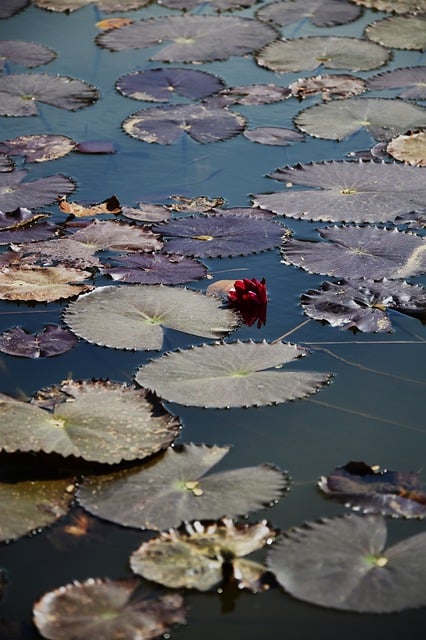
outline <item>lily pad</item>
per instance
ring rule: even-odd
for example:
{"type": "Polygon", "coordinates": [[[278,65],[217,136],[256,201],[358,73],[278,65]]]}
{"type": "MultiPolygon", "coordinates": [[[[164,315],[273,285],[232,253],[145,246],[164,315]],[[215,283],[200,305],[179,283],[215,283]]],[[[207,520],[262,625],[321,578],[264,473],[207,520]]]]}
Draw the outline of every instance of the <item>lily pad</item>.
{"type": "Polygon", "coordinates": [[[387,47],[407,50],[417,50],[424,51],[426,48],[426,16],[422,15],[392,16],[378,21],[368,25],[365,30],[365,35],[371,40],[387,47]]]}
{"type": "Polygon", "coordinates": [[[199,336],[217,339],[223,337],[238,326],[238,315],[230,309],[223,308],[220,302],[191,290],[160,285],[135,285],[133,286],[119,286],[99,287],[90,295],[81,296],[65,309],[64,320],[74,333],[88,341],[105,346],[124,349],[158,350],[162,348],[164,332],[163,327],[199,336]]]}
{"type": "Polygon", "coordinates": [[[1,173],[6,172],[10,172],[14,170],[14,165],[15,167],[13,160],[5,154],[1,152],[0,153],[0,171],[1,173]]]}
{"type": "Polygon", "coordinates": [[[390,613],[426,605],[426,574],[425,570],[426,556],[426,533],[420,533],[385,549],[387,531],[384,519],[380,516],[348,516],[314,522],[288,531],[270,550],[268,564],[285,590],[295,597],[321,606],[365,613],[390,613]]]}
{"type": "Polygon", "coordinates": [[[387,152],[393,157],[398,160],[413,166],[426,167],[426,131],[416,131],[405,135],[400,135],[390,141],[386,148],[387,152]]]}
{"type": "Polygon", "coordinates": [[[179,431],[179,422],[164,409],[160,402],[143,390],[116,383],[101,381],[76,381],[68,380],[49,390],[50,395],[61,397],[52,412],[33,404],[16,400],[0,393],[0,448],[6,452],[25,451],[41,451],[68,456],[72,455],[86,460],[112,464],[127,460],[142,459],[168,446],[176,437],[179,431]]]}
{"type": "Polygon", "coordinates": [[[145,6],[149,3],[149,0],[33,0],[33,4],[43,9],[58,12],[64,12],[68,13],[86,6],[90,4],[94,4],[102,11],[107,12],[126,11],[135,10],[145,6]]]}
{"type": "Polygon", "coordinates": [[[202,143],[208,143],[228,139],[238,134],[244,129],[246,121],[241,115],[221,108],[214,108],[201,104],[192,104],[182,105],[168,105],[161,107],[153,107],[139,111],[125,119],[122,124],[124,131],[133,137],[148,143],[171,144],[177,141],[186,134],[196,141],[202,143]]]}
{"type": "Polygon", "coordinates": [[[288,229],[273,221],[256,217],[241,216],[237,214],[220,214],[181,218],[162,224],[153,226],[153,231],[162,235],[166,240],[165,251],[189,256],[205,258],[220,257],[228,257],[240,255],[247,255],[271,249],[279,245],[282,238],[290,233],[288,229]]]}
{"type": "Polygon", "coordinates": [[[298,266],[312,273],[348,278],[359,278],[364,277],[376,280],[386,278],[395,279],[418,275],[426,271],[426,240],[412,233],[373,227],[342,226],[344,227],[326,227],[319,231],[320,236],[329,242],[312,242],[289,239],[282,246],[283,263],[298,266]]]}
{"type": "Polygon", "coordinates": [[[334,99],[345,99],[363,93],[366,89],[366,81],[359,77],[347,74],[329,74],[327,75],[319,75],[313,77],[301,78],[289,85],[290,92],[300,100],[302,100],[312,95],[321,94],[322,100],[327,101],[334,99]]]}
{"type": "Polygon", "coordinates": [[[33,617],[35,625],[43,637],[53,640],[86,640],[91,637],[101,640],[135,640],[139,637],[148,640],[156,638],[169,631],[175,623],[185,623],[185,610],[182,597],[178,594],[156,593],[151,590],[141,589],[139,580],[128,579],[124,580],[96,579],[90,578],[82,583],[76,581],[45,594],[33,607],[33,617]]]}
{"type": "Polygon", "coordinates": [[[14,482],[0,482],[0,505],[2,516],[0,523],[0,541],[13,540],[32,532],[46,527],[67,513],[73,498],[74,484],[71,478],[64,479],[36,480],[26,480],[14,482]]]}
{"type": "Polygon", "coordinates": [[[376,282],[362,278],[355,280],[346,280],[336,283],[324,282],[319,290],[310,290],[302,295],[301,304],[305,312],[309,317],[327,322],[332,326],[358,330],[366,332],[388,332],[392,330],[391,320],[386,311],[395,310],[401,313],[416,317],[426,323],[426,292],[424,288],[418,285],[411,285],[405,282],[386,281],[376,282]]]}
{"type": "Polygon", "coordinates": [[[210,7],[219,11],[231,11],[235,9],[239,9],[249,7],[256,3],[259,0],[159,0],[157,4],[173,9],[191,10],[201,6],[199,5],[210,7]]]}
{"type": "Polygon", "coordinates": [[[151,60],[159,60],[167,62],[185,62],[192,63],[216,60],[224,60],[232,55],[239,56],[244,55],[260,48],[273,41],[278,35],[274,29],[253,19],[236,17],[183,15],[185,16],[162,16],[139,21],[98,35],[96,39],[97,44],[113,51],[118,51],[163,45],[161,49],[151,56],[151,60]]]}
{"type": "Polygon", "coordinates": [[[3,0],[1,4],[0,11],[0,19],[8,18],[24,9],[30,2],[30,0],[3,0]]]}
{"type": "Polygon", "coordinates": [[[91,224],[79,230],[72,234],[72,238],[77,242],[89,245],[95,251],[105,250],[118,251],[126,250],[128,251],[149,252],[161,249],[163,244],[156,235],[150,229],[128,224],[122,222],[107,220],[94,220],[91,224]]]}
{"type": "Polygon", "coordinates": [[[164,205],[140,202],[138,208],[126,206],[122,206],[122,213],[125,217],[149,224],[161,222],[170,218],[171,214],[170,209],[164,205]]]}
{"type": "Polygon", "coordinates": [[[0,334],[0,351],[10,355],[34,358],[55,356],[63,353],[69,350],[76,344],[77,340],[75,336],[68,330],[53,324],[47,324],[39,334],[33,334],[20,327],[15,327],[0,334]]]}
{"type": "Polygon", "coordinates": [[[279,86],[275,84],[255,84],[253,85],[241,85],[223,89],[219,94],[227,98],[231,98],[230,104],[253,105],[276,103],[287,99],[291,94],[290,90],[286,87],[279,86]]]}
{"type": "Polygon", "coordinates": [[[50,302],[70,298],[93,289],[93,285],[81,281],[91,277],[91,273],[84,271],[60,266],[52,267],[45,267],[33,265],[22,264],[15,266],[3,267],[0,271],[0,300],[7,300],[50,302]]]}
{"type": "Polygon", "coordinates": [[[243,131],[244,136],[251,141],[263,144],[279,146],[286,146],[303,140],[304,139],[303,135],[291,129],[280,127],[257,127],[257,128],[243,131]]]}
{"type": "Polygon", "coordinates": [[[426,10],[426,0],[350,0],[358,5],[382,11],[392,12],[400,14],[409,13],[424,13],[426,10]]]}
{"type": "Polygon", "coordinates": [[[256,54],[256,60],[259,65],[275,71],[286,72],[295,72],[303,70],[316,70],[321,64],[324,68],[341,69],[348,69],[354,71],[361,71],[370,70],[382,66],[388,61],[389,53],[386,49],[377,44],[356,38],[339,36],[309,36],[276,41],[269,44],[256,54]]]}
{"type": "Polygon", "coordinates": [[[204,475],[229,452],[229,447],[186,444],[179,449],[169,448],[157,459],[144,465],[106,475],[86,477],[78,492],[78,501],[90,513],[125,526],[161,530],[180,525],[183,521],[218,518],[227,513],[230,517],[240,515],[263,508],[280,497],[290,487],[288,474],[266,464],[204,475]]]}
{"type": "Polygon", "coordinates": [[[182,68],[156,68],[125,75],[120,77],[115,84],[116,89],[125,96],[138,100],[158,102],[169,102],[174,94],[192,99],[201,99],[222,89],[225,85],[224,81],[214,75],[204,71],[182,68]]]}
{"type": "Polygon", "coordinates": [[[256,16],[260,21],[271,22],[280,26],[285,26],[306,19],[310,20],[316,27],[327,27],[344,24],[356,20],[360,14],[360,9],[353,4],[339,0],[293,0],[289,1],[273,2],[262,7],[256,12],[256,16]]]}
{"type": "Polygon", "coordinates": [[[68,202],[65,195],[58,198],[58,206],[61,211],[75,217],[85,217],[104,214],[116,214],[121,213],[121,207],[117,197],[114,195],[98,203],[83,205],[76,202],[68,202]]]}
{"type": "Polygon", "coordinates": [[[268,176],[286,184],[286,190],[267,194],[258,194],[253,197],[254,204],[261,207],[292,218],[327,221],[364,222],[381,222],[394,221],[396,216],[406,212],[426,207],[426,184],[423,170],[392,163],[333,161],[280,168],[268,176]],[[292,185],[304,185],[302,189],[294,189],[292,185]]]}
{"type": "Polygon", "coordinates": [[[261,564],[246,560],[241,562],[241,558],[271,543],[277,534],[265,520],[252,524],[237,524],[227,516],[215,522],[200,522],[186,523],[178,529],[172,529],[142,544],[130,557],[130,565],[133,572],[171,588],[192,588],[205,591],[223,582],[224,565],[232,567],[232,573],[240,588],[248,588],[254,591],[262,590],[261,580],[267,569],[261,564]],[[251,570],[246,579],[245,571],[247,565],[251,570]],[[253,574],[257,570],[257,580],[253,580],[253,574]]]}
{"type": "Polygon", "coordinates": [[[327,477],[321,476],[317,486],[329,497],[344,503],[346,507],[365,513],[377,513],[388,516],[410,518],[426,518],[426,491],[420,480],[419,473],[394,471],[370,466],[362,462],[356,462],[352,461],[342,467],[338,467],[327,477]]]}
{"type": "Polygon", "coordinates": [[[308,354],[308,351],[298,346],[284,343],[250,342],[236,342],[228,344],[203,345],[187,350],[169,352],[141,367],[136,374],[136,383],[153,390],[166,400],[184,405],[220,408],[262,406],[280,403],[305,397],[317,391],[329,381],[331,374],[298,370],[285,370],[284,365],[308,354]]]}
{"type": "Polygon", "coordinates": [[[327,139],[340,140],[354,134],[361,129],[365,129],[374,138],[379,141],[386,141],[397,135],[406,133],[407,130],[426,127],[426,109],[398,99],[372,98],[365,98],[361,97],[329,102],[325,104],[314,105],[302,111],[296,116],[294,121],[298,128],[312,136],[327,139]]]}
{"type": "Polygon", "coordinates": [[[56,58],[56,52],[42,44],[15,40],[2,40],[0,43],[0,71],[4,70],[6,60],[7,61],[29,68],[36,67],[50,62],[56,58]]]}
{"type": "MultiPolygon", "coordinates": [[[[43,266],[58,266],[77,269],[85,269],[100,268],[102,264],[98,257],[93,254],[97,251],[96,247],[91,246],[75,240],[71,237],[64,237],[51,239],[46,241],[28,242],[17,244],[19,238],[15,239],[14,250],[22,253],[25,257],[25,264],[36,264],[42,261],[43,266]]],[[[2,238],[2,234],[0,232],[0,242],[2,238]]]]}
{"type": "Polygon", "coordinates": [[[76,186],[73,180],[60,174],[53,175],[28,182],[23,182],[28,172],[25,170],[17,170],[7,173],[0,173],[0,209],[3,211],[12,211],[19,207],[34,208],[50,204],[56,200],[58,193],[71,193],[75,190],[76,186]]]}
{"type": "Polygon", "coordinates": [[[137,253],[134,255],[123,255],[113,259],[111,265],[103,269],[103,273],[108,274],[114,281],[144,284],[179,284],[199,279],[205,277],[207,273],[207,267],[198,261],[178,255],[144,254],[137,253]]]}
{"type": "Polygon", "coordinates": [[[0,152],[5,153],[11,156],[18,155],[24,157],[26,162],[42,162],[59,158],[65,156],[75,148],[75,142],[69,137],[60,135],[42,134],[21,136],[14,139],[4,141],[0,143],[0,152]]]}
{"type": "Polygon", "coordinates": [[[403,91],[399,93],[399,97],[403,99],[418,100],[426,100],[426,67],[422,66],[413,67],[399,68],[378,74],[368,79],[367,84],[368,89],[373,91],[387,89],[391,89],[403,87],[403,91]]]}

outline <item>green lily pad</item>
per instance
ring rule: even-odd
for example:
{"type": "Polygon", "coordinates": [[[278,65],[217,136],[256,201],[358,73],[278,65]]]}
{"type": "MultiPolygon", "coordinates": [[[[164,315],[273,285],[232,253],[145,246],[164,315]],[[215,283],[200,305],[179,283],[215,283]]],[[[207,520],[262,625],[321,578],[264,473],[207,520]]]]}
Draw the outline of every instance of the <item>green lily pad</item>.
{"type": "Polygon", "coordinates": [[[288,489],[290,480],[287,473],[265,464],[254,467],[249,467],[204,475],[229,452],[229,447],[186,444],[179,448],[169,448],[154,461],[129,469],[106,475],[86,477],[78,490],[78,501],[90,513],[125,526],[147,529],[162,530],[178,526],[184,521],[219,518],[226,514],[230,516],[243,515],[262,508],[276,500],[288,489]]]}
{"type": "Polygon", "coordinates": [[[53,640],[110,640],[151,640],[168,632],[173,624],[185,622],[185,610],[182,597],[178,594],[160,593],[140,588],[140,581],[133,579],[121,580],[99,579],[90,578],[82,583],[76,581],[45,594],[33,607],[33,617],[35,625],[43,637],[53,640]]]}
{"type": "Polygon", "coordinates": [[[312,523],[287,531],[269,552],[268,564],[285,590],[295,597],[321,606],[365,613],[389,613],[426,605],[426,533],[420,533],[385,549],[387,531],[385,521],[381,516],[359,516],[351,515],[312,523]]]}
{"type": "Polygon", "coordinates": [[[131,286],[118,286],[100,287],[93,291],[93,295],[81,296],[65,310],[64,319],[72,331],[86,340],[100,345],[123,349],[160,350],[163,344],[164,328],[172,329],[190,334],[211,338],[221,338],[238,326],[239,322],[238,314],[230,309],[224,308],[221,302],[197,292],[186,289],[161,285],[135,285],[131,286]]]}
{"type": "Polygon", "coordinates": [[[74,486],[72,478],[50,480],[27,480],[15,482],[0,482],[0,509],[2,516],[0,522],[0,541],[13,540],[36,530],[46,527],[67,513],[73,496],[74,486]]]}
{"type": "Polygon", "coordinates": [[[173,588],[193,588],[203,591],[210,589],[223,581],[223,572],[224,564],[233,568],[233,576],[238,582],[240,588],[246,587],[254,591],[262,589],[261,579],[266,570],[263,565],[250,561],[241,562],[240,558],[272,542],[278,532],[271,528],[265,520],[252,524],[236,524],[231,518],[225,517],[217,522],[200,522],[186,523],[178,529],[172,529],[142,544],[130,557],[130,564],[132,571],[148,579],[173,588]],[[253,580],[253,574],[257,572],[257,579],[253,580]]]}
{"type": "Polygon", "coordinates": [[[368,25],[365,30],[366,36],[371,40],[382,45],[393,48],[408,50],[417,50],[424,51],[426,48],[426,16],[422,15],[411,16],[411,15],[403,16],[392,16],[368,25]]]}
{"type": "Polygon", "coordinates": [[[19,401],[0,393],[0,449],[8,452],[23,451],[35,451],[54,452],[64,456],[72,455],[87,460],[111,464],[127,460],[141,459],[166,447],[174,440],[179,431],[179,422],[168,413],[157,400],[148,395],[146,391],[117,383],[97,381],[86,381],[78,382],[69,380],[50,390],[50,395],[58,395],[62,400],[55,404],[52,412],[31,403],[19,401]]]}
{"type": "Polygon", "coordinates": [[[158,393],[162,398],[185,405],[218,408],[261,406],[280,403],[305,397],[317,391],[330,380],[330,374],[324,373],[282,369],[284,365],[306,355],[308,351],[298,346],[280,342],[274,343],[260,342],[237,342],[229,344],[202,345],[195,348],[167,353],[139,369],[135,378],[137,383],[158,393]]]}

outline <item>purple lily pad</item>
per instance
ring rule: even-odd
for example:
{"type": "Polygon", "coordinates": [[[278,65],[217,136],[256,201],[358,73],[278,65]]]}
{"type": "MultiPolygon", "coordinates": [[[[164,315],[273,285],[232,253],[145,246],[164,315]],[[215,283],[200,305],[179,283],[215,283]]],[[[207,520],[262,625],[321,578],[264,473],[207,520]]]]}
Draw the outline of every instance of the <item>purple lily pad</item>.
{"type": "Polygon", "coordinates": [[[0,19],[4,19],[8,18],[24,9],[24,8],[30,4],[30,0],[2,0],[0,8],[0,19]]]}
{"type": "Polygon", "coordinates": [[[184,283],[205,277],[207,271],[207,267],[198,261],[178,255],[142,254],[117,256],[112,263],[120,265],[103,268],[103,272],[110,276],[115,281],[144,284],[177,284],[184,283]]]}
{"type": "Polygon", "coordinates": [[[56,58],[56,52],[42,44],[15,40],[2,40],[0,43],[0,70],[3,70],[7,60],[13,63],[30,68],[36,67],[50,62],[56,58]]]}
{"type": "Polygon", "coordinates": [[[125,96],[138,100],[158,102],[168,102],[174,94],[193,99],[201,99],[222,89],[225,85],[224,81],[216,76],[205,71],[181,68],[156,68],[121,76],[116,83],[116,89],[125,96]]]}
{"type": "Polygon", "coordinates": [[[78,341],[75,335],[67,329],[53,324],[47,324],[41,333],[33,334],[20,327],[11,328],[0,335],[0,351],[11,355],[31,358],[48,357],[58,355],[64,353],[72,348],[78,341]]]}
{"type": "Polygon", "coordinates": [[[173,9],[190,10],[200,6],[201,5],[205,6],[206,5],[211,7],[219,11],[230,11],[235,9],[248,8],[260,0],[158,0],[158,4],[173,9]]]}
{"type": "Polygon", "coordinates": [[[226,215],[217,214],[208,216],[187,217],[161,224],[153,227],[154,232],[162,234],[167,240],[164,250],[168,253],[174,253],[197,257],[228,257],[240,255],[246,255],[274,248],[279,245],[287,230],[281,225],[275,222],[255,217],[244,217],[230,214],[226,215]]]}
{"type": "Polygon", "coordinates": [[[117,152],[117,147],[112,141],[106,140],[89,140],[76,144],[75,151],[86,154],[112,154],[117,152]]]}
{"type": "Polygon", "coordinates": [[[19,207],[35,208],[53,203],[57,198],[58,194],[71,194],[75,189],[75,183],[71,179],[60,174],[53,175],[28,182],[23,182],[27,174],[25,170],[17,170],[7,173],[0,173],[0,210],[5,211],[12,211],[19,207]]]}
{"type": "Polygon", "coordinates": [[[42,240],[53,237],[58,232],[58,225],[45,220],[48,214],[38,213],[34,213],[26,208],[20,207],[9,213],[4,213],[0,211],[0,245],[4,244],[24,242],[33,242],[42,240]]]}
{"type": "Polygon", "coordinates": [[[316,27],[327,27],[344,24],[356,20],[359,16],[361,12],[360,8],[349,2],[342,2],[342,0],[293,0],[290,2],[274,2],[267,4],[256,12],[256,17],[260,20],[266,22],[271,22],[280,26],[283,26],[297,22],[304,19],[309,19],[316,27]]]}
{"type": "Polygon", "coordinates": [[[400,68],[378,74],[368,79],[367,84],[368,90],[378,90],[400,88],[405,88],[397,96],[404,99],[419,100],[426,100],[426,67],[422,66],[411,67],[400,68]]]}

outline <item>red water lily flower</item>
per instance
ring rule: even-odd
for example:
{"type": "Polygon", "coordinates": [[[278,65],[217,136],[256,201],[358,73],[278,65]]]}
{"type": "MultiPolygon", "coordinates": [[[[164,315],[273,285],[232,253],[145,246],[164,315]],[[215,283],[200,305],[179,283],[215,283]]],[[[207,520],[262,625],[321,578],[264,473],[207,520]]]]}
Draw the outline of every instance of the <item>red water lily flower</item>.
{"type": "Polygon", "coordinates": [[[251,327],[257,320],[257,327],[259,328],[266,323],[267,293],[265,277],[260,281],[255,278],[250,279],[244,278],[245,279],[235,281],[233,288],[228,291],[228,300],[232,306],[238,310],[242,317],[244,323],[251,327]]]}

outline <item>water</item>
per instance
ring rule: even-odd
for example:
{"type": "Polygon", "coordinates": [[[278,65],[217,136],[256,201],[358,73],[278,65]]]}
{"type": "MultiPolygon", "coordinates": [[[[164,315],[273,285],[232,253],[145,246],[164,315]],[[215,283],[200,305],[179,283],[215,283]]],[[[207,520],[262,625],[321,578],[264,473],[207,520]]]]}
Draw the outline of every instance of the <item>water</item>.
{"type": "MultiPolygon", "coordinates": [[[[423,470],[425,449],[424,412],[425,359],[422,355],[424,329],[418,321],[393,313],[394,333],[383,335],[354,335],[310,321],[289,336],[289,340],[312,347],[312,354],[301,367],[334,373],[332,384],[310,399],[273,407],[245,410],[204,410],[168,405],[184,422],[180,441],[233,446],[230,454],[218,465],[217,470],[270,462],[289,470],[293,480],[292,491],[274,507],[252,515],[269,518],[281,530],[317,518],[342,514],[345,509],[319,495],[315,485],[317,478],[352,459],[393,469],[423,470]]],[[[29,165],[29,180],[59,172],[73,177],[79,186],[72,199],[97,202],[115,193],[122,204],[134,206],[140,201],[166,203],[172,194],[224,196],[227,206],[250,206],[249,194],[280,189],[278,184],[265,176],[277,167],[304,162],[345,158],[349,152],[371,147],[374,141],[362,132],[339,143],[306,137],[305,141],[285,148],[257,145],[240,136],[229,141],[200,146],[189,138],[171,146],[149,145],[126,136],[119,127],[122,119],[146,105],[120,96],[113,87],[116,79],[127,72],[163,66],[149,61],[150,49],[113,53],[94,46],[99,12],[90,6],[69,15],[47,13],[32,7],[0,24],[0,38],[38,41],[57,51],[57,60],[33,72],[59,73],[87,81],[97,86],[102,96],[94,106],[72,113],[41,104],[39,118],[0,118],[0,140],[33,133],[59,133],[80,140],[112,140],[120,150],[113,156],[87,156],[74,153],[53,162],[29,165]]],[[[90,518],[88,535],[75,539],[62,529],[81,512],[78,508],[48,530],[0,547],[0,566],[6,569],[9,582],[0,606],[0,638],[40,638],[31,624],[31,605],[45,592],[76,579],[129,576],[128,555],[149,535],[90,518]]],[[[285,636],[293,640],[346,636],[347,640],[373,635],[395,639],[415,633],[425,622],[425,609],[381,616],[341,613],[298,602],[275,588],[266,594],[235,593],[186,594],[189,624],[173,631],[173,637],[185,640],[243,637],[247,640],[285,636]]],[[[154,356],[150,353],[109,350],[82,342],[64,356],[33,361],[1,355],[0,392],[23,397],[72,375],[73,379],[106,378],[130,383],[137,368],[154,356]]],[[[325,279],[281,264],[278,249],[250,257],[204,261],[216,278],[266,277],[270,299],[267,325],[260,330],[243,326],[232,338],[274,339],[298,326],[305,318],[298,304],[301,292],[319,285],[325,279]]],[[[196,66],[221,76],[228,85],[274,82],[283,86],[308,73],[279,75],[258,67],[250,56],[196,66]]],[[[63,304],[29,306],[0,303],[0,332],[18,324],[32,331],[59,320],[63,304]]],[[[255,107],[235,106],[252,128],[265,125],[291,127],[295,113],[318,100],[313,97],[301,104],[295,100],[255,107]]],[[[331,29],[317,29],[306,21],[281,30],[286,37],[316,34],[361,35],[365,25],[385,14],[366,11],[357,22],[331,29]]],[[[424,530],[423,523],[390,521],[389,543],[424,530]]],[[[422,64],[419,52],[395,51],[386,69],[422,64]]],[[[202,343],[202,339],[167,331],[164,350],[202,343]]],[[[301,238],[315,239],[318,225],[290,220],[282,221],[301,238]]],[[[153,6],[127,14],[134,19],[170,13],[167,9],[153,6]]],[[[209,281],[197,281],[187,286],[204,290],[209,281]]],[[[10,470],[10,457],[1,456],[2,467],[10,470]]],[[[58,216],[56,206],[42,208],[58,216]]],[[[10,66],[11,72],[25,72],[24,68],[10,66]]],[[[410,279],[424,285],[424,277],[410,279]]],[[[367,78],[377,71],[357,74],[367,78]]],[[[234,15],[252,15],[252,9],[234,15]]]]}

